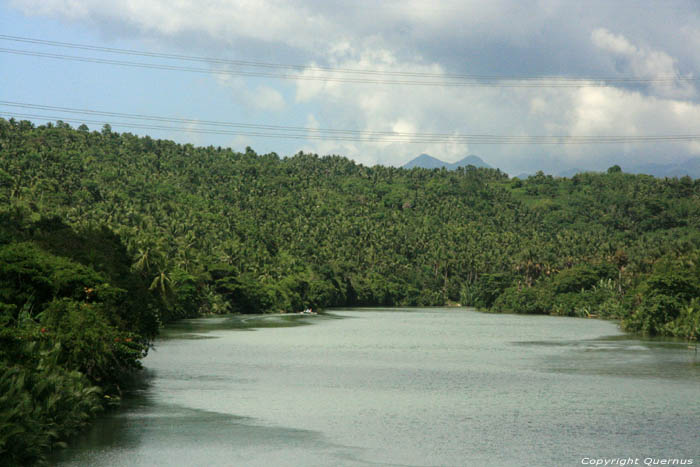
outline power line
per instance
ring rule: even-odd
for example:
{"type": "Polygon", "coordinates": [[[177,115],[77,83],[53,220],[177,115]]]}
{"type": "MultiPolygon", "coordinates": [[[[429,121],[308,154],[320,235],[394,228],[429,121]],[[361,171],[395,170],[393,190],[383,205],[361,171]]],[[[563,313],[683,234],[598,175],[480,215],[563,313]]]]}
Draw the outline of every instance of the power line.
{"type": "MultiPolygon", "coordinates": [[[[150,124],[144,124],[128,122],[117,122],[105,120],[76,119],[71,117],[53,116],[7,112],[2,113],[11,117],[22,118],[34,118],[66,122],[98,124],[102,125],[107,124],[111,126],[117,127],[160,130],[221,135],[248,136],[259,136],[275,138],[298,139],[310,139],[317,140],[330,138],[319,135],[306,135],[290,133],[275,133],[243,131],[219,130],[185,127],[178,127],[150,124]]],[[[329,139],[344,141],[362,141],[373,142],[386,141],[383,139],[367,138],[335,136],[329,139]]],[[[386,140],[392,142],[414,142],[409,140],[386,140]]],[[[424,141],[414,141],[417,142],[426,142],[424,141]]]]}
{"type": "MultiPolygon", "coordinates": [[[[47,53],[5,48],[0,48],[0,53],[48,58],[67,61],[113,65],[125,67],[153,69],[172,71],[180,71],[204,74],[257,77],[291,80],[363,84],[406,85],[444,87],[516,87],[521,88],[540,87],[564,87],[568,88],[593,87],[602,87],[608,85],[605,83],[560,83],[554,82],[550,83],[542,82],[533,83],[477,82],[454,82],[432,81],[398,80],[377,80],[362,78],[348,78],[328,76],[322,76],[299,74],[287,74],[234,70],[200,68],[184,66],[127,61],[47,53]]],[[[665,83],[669,85],[674,84],[663,79],[659,84],[665,83]]]]}
{"type": "Polygon", "coordinates": [[[431,138],[448,140],[452,141],[461,139],[490,138],[521,140],[545,139],[549,138],[558,140],[565,138],[575,140],[602,139],[615,141],[625,139],[633,138],[638,141],[649,139],[655,140],[664,139],[695,139],[698,135],[663,135],[641,136],[603,136],[599,135],[591,136],[556,135],[518,135],[512,136],[489,134],[473,134],[383,131],[321,128],[228,122],[138,114],[81,109],[8,101],[0,101],[0,106],[14,107],[33,110],[65,112],[86,115],[112,117],[201,126],[225,127],[247,129],[319,134],[325,136],[336,134],[360,137],[377,137],[382,136],[416,138],[431,138]]]}
{"type": "MultiPolygon", "coordinates": [[[[478,137],[493,137],[498,135],[463,135],[454,133],[402,132],[321,128],[243,123],[218,121],[156,116],[152,115],[111,112],[34,104],[9,101],[0,101],[0,105],[4,106],[35,110],[64,112],[85,115],[91,115],[132,119],[171,123],[179,123],[191,125],[238,128],[246,129],[287,131],[294,132],[323,134],[328,135],[337,134],[371,136],[431,137],[453,139],[458,139],[478,137]]],[[[511,138],[519,138],[517,135],[511,138]]]]}
{"type": "MultiPolygon", "coordinates": [[[[700,140],[700,135],[656,135],[634,136],[615,135],[611,136],[539,135],[534,136],[482,135],[470,135],[431,133],[366,132],[355,130],[323,130],[308,128],[249,124],[240,130],[201,128],[202,125],[239,125],[222,122],[212,122],[204,123],[199,121],[186,119],[170,119],[163,117],[147,117],[136,114],[123,114],[107,112],[90,111],[93,115],[122,116],[122,118],[149,119],[164,122],[189,123],[201,126],[177,127],[157,124],[85,119],[68,116],[55,116],[1,111],[0,113],[15,118],[27,118],[71,122],[76,124],[85,123],[102,125],[107,124],[114,127],[221,135],[248,136],[288,139],[346,141],[353,142],[415,143],[488,144],[554,145],[571,144],[613,144],[634,143],[683,142],[700,140]],[[336,131],[340,133],[323,134],[324,131],[336,131]]],[[[0,105],[6,105],[0,101],[0,105]]]]}
{"type": "Polygon", "coordinates": [[[452,136],[447,133],[405,133],[389,131],[366,131],[342,129],[330,129],[305,127],[242,123],[180,118],[166,117],[149,115],[99,111],[86,109],[80,109],[14,102],[10,101],[0,101],[0,105],[14,107],[46,111],[55,111],[73,113],[87,115],[94,115],[154,121],[171,122],[199,125],[222,127],[245,128],[271,130],[285,130],[303,132],[350,134],[392,135],[429,136],[452,136]]]}
{"type": "Polygon", "coordinates": [[[96,51],[120,54],[190,61],[252,67],[279,69],[286,69],[298,71],[312,71],[335,72],[375,75],[387,75],[421,77],[462,78],[479,78],[475,76],[463,75],[445,75],[438,73],[404,72],[330,67],[287,64],[242,60],[223,59],[176,54],[162,53],[105,47],[45,40],[15,36],[0,35],[0,40],[37,44],[76,49],[96,51]]]}
{"type": "MultiPolygon", "coordinates": [[[[236,60],[197,56],[146,51],[98,46],[0,34],[0,40],[74,49],[95,51],[116,54],[160,58],[238,66],[301,71],[317,71],[333,73],[428,78],[436,78],[452,80],[482,80],[515,81],[579,82],[586,83],[590,81],[623,82],[629,83],[646,82],[651,80],[631,77],[606,77],[602,76],[576,77],[557,76],[549,77],[523,75],[519,76],[462,74],[399,71],[387,70],[346,68],[338,67],[329,67],[313,65],[286,64],[245,60],[236,60]]],[[[671,75],[653,79],[653,81],[698,81],[698,78],[671,75]]]]}
{"type": "Polygon", "coordinates": [[[672,86],[681,81],[688,82],[700,80],[700,78],[679,77],[667,78],[605,78],[601,79],[591,78],[560,78],[556,77],[522,78],[493,77],[489,78],[470,78],[466,81],[428,81],[401,79],[372,79],[360,77],[345,77],[334,75],[327,76],[321,75],[273,73],[258,71],[250,71],[231,69],[222,69],[200,68],[188,66],[129,61],[49,53],[8,48],[0,48],[0,53],[29,56],[76,62],[103,64],[125,67],[187,72],[205,74],[256,77],[289,80],[362,84],[423,86],[436,87],[459,87],[536,88],[567,88],[606,87],[612,84],[653,84],[659,86],[672,86]]]}

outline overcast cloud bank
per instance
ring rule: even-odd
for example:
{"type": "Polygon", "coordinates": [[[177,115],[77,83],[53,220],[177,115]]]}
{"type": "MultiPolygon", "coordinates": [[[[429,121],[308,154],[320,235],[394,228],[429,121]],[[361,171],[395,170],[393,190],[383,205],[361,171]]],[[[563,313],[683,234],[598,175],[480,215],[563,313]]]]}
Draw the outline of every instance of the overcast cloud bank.
{"type": "MultiPolygon", "coordinates": [[[[695,80],[661,83],[652,80],[673,77],[695,78],[700,60],[700,22],[697,5],[689,1],[608,1],[572,2],[553,0],[504,1],[444,1],[437,4],[423,1],[343,2],[313,0],[281,1],[168,1],[14,0],[9,4],[26,14],[59,18],[72,26],[93,28],[105,42],[111,37],[127,37],[144,48],[274,62],[307,64],[306,77],[321,73],[312,66],[432,73],[437,81],[448,82],[447,74],[461,73],[526,77],[535,76],[624,77],[652,81],[647,84],[562,88],[396,86],[310,81],[284,81],[246,82],[239,78],[217,80],[217,85],[236,93],[242,105],[279,113],[304,111],[309,123],[324,128],[344,128],[357,130],[515,135],[620,135],[699,134],[700,108],[695,80]]],[[[567,167],[599,169],[615,163],[634,165],[654,161],[670,163],[700,154],[699,142],[657,144],[524,146],[520,145],[468,146],[454,142],[427,144],[310,141],[302,148],[323,154],[336,152],[366,164],[400,165],[424,152],[451,162],[473,153],[510,173],[541,168],[560,170],[567,167]]],[[[584,84],[600,84],[594,78],[584,84]]]]}

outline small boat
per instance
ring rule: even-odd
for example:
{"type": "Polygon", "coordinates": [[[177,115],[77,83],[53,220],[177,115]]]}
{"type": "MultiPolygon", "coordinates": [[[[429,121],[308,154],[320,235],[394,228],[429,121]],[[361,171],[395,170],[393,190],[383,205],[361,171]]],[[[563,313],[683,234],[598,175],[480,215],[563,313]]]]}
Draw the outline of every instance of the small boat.
{"type": "Polygon", "coordinates": [[[316,315],[317,313],[312,311],[312,309],[310,308],[308,308],[303,311],[300,312],[300,314],[307,315],[316,315]]]}

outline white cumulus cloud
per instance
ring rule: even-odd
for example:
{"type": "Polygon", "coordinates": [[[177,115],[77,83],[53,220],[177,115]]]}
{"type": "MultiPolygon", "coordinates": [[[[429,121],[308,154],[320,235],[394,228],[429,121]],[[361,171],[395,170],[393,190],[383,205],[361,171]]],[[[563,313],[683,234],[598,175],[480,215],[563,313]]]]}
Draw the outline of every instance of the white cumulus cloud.
{"type": "MultiPolygon", "coordinates": [[[[700,123],[700,108],[693,80],[658,81],[676,77],[691,78],[700,64],[700,56],[694,52],[700,42],[700,17],[685,1],[668,0],[675,7],[661,8],[651,0],[635,2],[635,15],[629,15],[630,2],[542,0],[447,0],[432,3],[419,0],[358,0],[350,2],[311,0],[146,0],[9,0],[11,5],[29,15],[48,16],[146,44],[152,49],[251,60],[306,65],[300,81],[282,81],[216,77],[217,84],[228,91],[235,103],[255,111],[289,115],[291,125],[303,125],[291,116],[306,115],[313,127],[411,133],[592,136],[615,135],[695,134],[700,123]],[[602,76],[648,80],[629,85],[622,82],[578,88],[478,87],[444,86],[455,73],[478,75],[531,76],[602,76]],[[348,83],[335,80],[312,80],[329,74],[318,67],[431,74],[439,86],[424,86],[348,83]]],[[[450,137],[439,143],[424,143],[309,140],[303,149],[346,155],[366,164],[401,164],[423,152],[451,161],[473,153],[510,172],[536,169],[546,166],[597,168],[623,160],[645,162],[665,157],[681,159],[698,154],[698,144],[683,142],[664,145],[528,146],[517,145],[467,146],[450,137]]],[[[335,77],[371,76],[337,72],[335,77]]]]}
{"type": "MultiPolygon", "coordinates": [[[[687,97],[695,95],[696,91],[693,85],[687,81],[671,81],[675,78],[681,77],[677,64],[677,60],[661,50],[655,50],[648,47],[639,47],[633,44],[625,37],[619,34],[614,34],[603,28],[598,28],[591,33],[593,43],[599,48],[611,53],[616,57],[624,60],[621,66],[623,72],[628,70],[634,77],[652,80],[652,86],[656,92],[663,95],[687,97]]],[[[693,76],[683,76],[688,79],[693,76]]]]}

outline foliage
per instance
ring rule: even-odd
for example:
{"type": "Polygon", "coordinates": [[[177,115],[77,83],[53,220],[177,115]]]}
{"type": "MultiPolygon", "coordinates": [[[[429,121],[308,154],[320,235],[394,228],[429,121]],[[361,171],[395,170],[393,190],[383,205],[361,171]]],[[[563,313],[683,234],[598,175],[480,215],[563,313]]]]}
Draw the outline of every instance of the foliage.
{"type": "Polygon", "coordinates": [[[633,313],[623,320],[623,327],[628,330],[648,334],[671,334],[690,339],[697,338],[697,307],[700,294],[700,265],[697,261],[700,257],[696,253],[692,259],[673,260],[666,258],[655,266],[654,270],[639,286],[633,295],[638,301],[633,313]]]}
{"type": "MultiPolygon", "coordinates": [[[[3,460],[3,465],[14,466],[23,466],[45,461],[46,450],[66,445],[63,441],[83,428],[94,415],[102,409],[100,388],[93,386],[81,372],[68,370],[58,362],[59,345],[53,349],[40,351],[29,367],[8,366],[6,362],[0,362],[0,456],[3,460]]],[[[37,349],[35,343],[27,346],[26,353],[36,353],[37,349]]]]}
{"type": "Polygon", "coordinates": [[[482,274],[471,284],[467,283],[463,285],[460,297],[461,303],[483,309],[491,308],[496,300],[507,288],[511,286],[513,279],[512,275],[508,273],[493,273],[491,274],[482,274]]]}
{"type": "Polygon", "coordinates": [[[0,210],[4,222],[0,227],[0,379],[0,452],[4,465],[28,465],[44,461],[46,451],[64,445],[64,441],[78,431],[109,401],[117,399],[124,375],[140,367],[139,361],[145,354],[149,340],[154,334],[155,317],[141,310],[149,291],[129,277],[130,260],[117,237],[107,234],[111,241],[104,242],[106,231],[88,229],[81,234],[54,218],[38,217],[23,209],[0,210]],[[98,244],[93,252],[85,253],[84,246],[98,244]],[[81,252],[66,245],[81,245],[81,252]],[[114,286],[111,282],[130,287],[126,289],[114,286]]]}
{"type": "MultiPolygon", "coordinates": [[[[299,153],[290,157],[184,144],[111,131],[90,132],[85,126],[73,131],[67,124],[35,126],[29,122],[0,119],[0,364],[4,365],[3,385],[24,388],[13,396],[37,407],[46,401],[20,383],[39,374],[39,352],[52,352],[58,375],[80,374],[80,380],[116,395],[123,374],[137,367],[150,341],[164,322],[205,313],[291,312],[340,305],[440,305],[457,302],[497,311],[619,318],[624,329],[647,334],[667,334],[697,340],[700,286],[700,181],[686,177],[667,179],[625,174],[615,165],[605,173],[585,173],[562,179],[539,173],[526,179],[512,179],[498,170],[469,167],[453,171],[362,166],[342,157],[299,153]],[[38,352],[28,353],[26,342],[36,343],[38,352]]],[[[27,415],[26,440],[44,429],[46,420],[27,415]]],[[[7,447],[13,428],[2,425],[0,445],[7,447]]],[[[51,445],[51,436],[28,447],[51,445]]]]}
{"type": "MultiPolygon", "coordinates": [[[[11,218],[17,210],[25,212],[25,224],[42,221],[43,237],[25,239],[57,255],[94,268],[110,285],[139,296],[140,307],[120,306],[109,320],[134,323],[152,336],[161,322],[205,312],[297,311],[308,306],[403,304],[439,305],[457,301],[483,308],[537,312],[629,318],[640,309],[629,294],[647,294],[640,288],[661,258],[686,258],[696,253],[700,244],[700,182],[688,178],[662,179],[624,173],[615,165],[605,173],[582,173],[568,179],[538,173],[526,179],[512,181],[500,171],[470,167],[452,171],[361,166],[341,157],[298,153],[291,157],[210,147],[202,148],[111,131],[72,130],[67,124],[36,127],[28,122],[0,120],[0,187],[9,208],[1,215],[11,218]],[[90,233],[88,245],[65,231],[71,228],[90,233]],[[614,291],[598,287],[599,281],[612,281],[614,291]],[[118,249],[125,262],[115,261],[109,253],[118,249]],[[127,248],[115,243],[121,236],[127,248]]],[[[46,271],[31,272],[36,300],[52,293],[46,271]]],[[[29,296],[23,296],[6,306],[32,306],[29,296]]],[[[4,233],[19,244],[17,232],[4,233]]],[[[651,331],[652,324],[629,328],[651,331]]],[[[675,311],[658,319],[675,319],[675,311]]],[[[653,312],[651,302],[641,314],[653,312]]]]}

